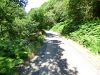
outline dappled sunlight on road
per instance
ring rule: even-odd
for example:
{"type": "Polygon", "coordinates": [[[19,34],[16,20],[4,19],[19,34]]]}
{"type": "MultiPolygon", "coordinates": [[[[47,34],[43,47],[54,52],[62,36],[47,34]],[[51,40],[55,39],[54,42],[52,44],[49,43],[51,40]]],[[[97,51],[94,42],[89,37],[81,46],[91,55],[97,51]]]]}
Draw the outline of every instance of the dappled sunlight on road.
{"type": "MultiPolygon", "coordinates": [[[[46,38],[45,36],[46,41],[45,41],[43,46],[38,50],[40,51],[36,57],[31,60],[31,61],[27,63],[27,66],[25,66],[19,71],[21,71],[21,75],[98,75],[97,72],[97,71],[92,65],[89,61],[87,57],[82,54],[81,52],[77,51],[76,45],[74,43],[75,47],[69,42],[71,41],[60,37],[58,34],[51,32],[46,32],[46,38]]],[[[83,49],[81,48],[79,47],[79,49],[83,49]]]]}

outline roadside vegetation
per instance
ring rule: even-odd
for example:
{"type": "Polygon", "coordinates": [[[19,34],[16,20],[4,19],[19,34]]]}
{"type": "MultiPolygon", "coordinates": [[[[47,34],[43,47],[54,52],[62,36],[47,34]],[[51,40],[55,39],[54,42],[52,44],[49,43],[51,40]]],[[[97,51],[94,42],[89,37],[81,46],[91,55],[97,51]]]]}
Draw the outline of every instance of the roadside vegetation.
{"type": "Polygon", "coordinates": [[[88,48],[89,48],[89,50],[95,54],[100,54],[100,16],[99,12],[100,14],[100,8],[99,10],[100,5],[100,1],[96,0],[53,0],[55,1],[49,0],[49,2],[44,4],[41,8],[46,12],[44,14],[47,16],[49,16],[48,20],[52,22],[52,25],[51,30],[61,33],[62,35],[68,38],[70,38],[78,42],[88,48]]]}
{"type": "Polygon", "coordinates": [[[19,66],[24,63],[25,60],[29,59],[29,60],[35,55],[38,53],[38,48],[40,48],[44,40],[44,30],[52,30],[60,33],[64,36],[72,39],[78,42],[88,48],[89,48],[89,50],[95,54],[100,54],[100,11],[100,1],[98,0],[47,0],[49,1],[45,3],[39,8],[34,8],[28,13],[25,12],[24,8],[26,5],[27,4],[27,0],[24,0],[25,2],[17,0],[1,0],[0,3],[0,54],[0,75],[18,75],[18,72],[15,71],[17,71],[19,66]]]}
{"type": "Polygon", "coordinates": [[[32,55],[36,55],[38,52],[38,48],[40,48],[43,42],[44,38],[43,32],[42,28],[39,28],[43,26],[41,25],[40,27],[40,21],[35,21],[36,18],[26,13],[24,9],[25,5],[25,3],[21,2],[18,1],[20,0],[1,0],[0,3],[0,54],[1,52],[0,57],[0,75],[18,75],[18,68],[19,68],[21,64],[23,64],[25,60],[29,60],[34,56],[32,55]],[[34,20],[33,18],[34,18],[35,18],[34,20]]]}

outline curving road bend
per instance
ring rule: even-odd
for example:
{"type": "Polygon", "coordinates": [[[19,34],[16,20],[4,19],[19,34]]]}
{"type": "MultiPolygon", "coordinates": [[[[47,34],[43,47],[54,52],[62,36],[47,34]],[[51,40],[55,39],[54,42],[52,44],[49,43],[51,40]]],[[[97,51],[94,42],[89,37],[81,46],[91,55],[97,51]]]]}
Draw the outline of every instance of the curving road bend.
{"type": "Polygon", "coordinates": [[[25,66],[21,67],[20,71],[20,75],[100,75],[100,60],[98,60],[92,55],[87,51],[87,49],[81,46],[75,42],[69,39],[66,39],[62,37],[58,34],[51,31],[46,31],[46,36],[45,38],[46,40],[43,46],[40,50],[39,54],[29,62],[25,66]]]}

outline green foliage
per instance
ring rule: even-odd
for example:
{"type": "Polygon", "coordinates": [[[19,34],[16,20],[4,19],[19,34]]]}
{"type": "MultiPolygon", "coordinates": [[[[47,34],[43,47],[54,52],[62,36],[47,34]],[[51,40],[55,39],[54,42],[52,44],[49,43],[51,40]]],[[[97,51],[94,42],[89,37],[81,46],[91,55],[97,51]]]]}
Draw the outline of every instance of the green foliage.
{"type": "Polygon", "coordinates": [[[94,0],[93,5],[93,17],[99,17],[100,19],[100,13],[99,15],[100,12],[100,8],[99,10],[100,5],[100,1],[98,0],[94,0]]]}
{"type": "Polygon", "coordinates": [[[96,19],[99,19],[100,15],[99,12],[100,14],[100,8],[99,10],[100,5],[100,1],[96,0],[54,0],[54,2],[51,0],[49,0],[49,2],[44,4],[43,7],[42,5],[44,11],[45,11],[44,13],[47,18],[48,16],[48,20],[52,22],[53,26],[51,29],[51,30],[61,33],[63,35],[68,36],[73,39],[79,42],[85,46],[89,48],[90,48],[91,51],[97,54],[100,54],[100,46],[99,48],[100,42],[100,24],[99,26],[100,21],[96,19]]]}
{"type": "Polygon", "coordinates": [[[66,20],[68,21],[66,25],[64,27],[61,33],[63,35],[69,35],[70,33],[75,31],[79,29],[79,27],[80,23],[72,21],[73,20],[66,20]]]}
{"type": "Polygon", "coordinates": [[[17,0],[16,1],[10,0],[1,0],[0,3],[0,54],[1,52],[0,59],[0,74],[7,75],[17,75],[19,74],[15,71],[17,71],[18,67],[19,66],[24,63],[24,60],[28,59],[28,55],[31,53],[37,54],[38,50],[38,49],[41,45],[44,39],[43,34],[40,32],[43,32],[43,28],[41,27],[41,23],[43,26],[42,19],[43,16],[40,10],[34,13],[34,17],[26,14],[22,7],[20,7],[20,5],[16,2],[17,0]]]}
{"type": "Polygon", "coordinates": [[[38,53],[38,48],[40,47],[44,40],[44,38],[43,34],[45,33],[44,30],[44,29],[48,29],[52,28],[51,30],[58,32],[75,40],[87,47],[93,52],[96,54],[100,54],[100,20],[92,20],[100,17],[99,13],[100,11],[99,7],[100,5],[98,0],[50,0],[42,5],[40,8],[36,8],[31,10],[27,15],[21,6],[20,8],[20,5],[18,1],[19,0],[1,0],[0,3],[0,54],[1,52],[0,59],[0,74],[9,75],[18,75],[17,71],[16,73],[18,66],[19,66],[25,62],[23,61],[31,57],[32,54],[35,54],[34,55],[38,53]]]}
{"type": "Polygon", "coordinates": [[[67,21],[58,23],[51,28],[51,30],[55,31],[56,32],[62,33],[62,31],[65,25],[68,24],[65,22],[67,21]]]}
{"type": "Polygon", "coordinates": [[[39,26],[37,26],[39,30],[40,29],[45,29],[44,22],[44,17],[43,10],[41,9],[32,9],[29,13],[29,17],[31,17],[31,20],[39,23],[39,26]]]}
{"type": "Polygon", "coordinates": [[[16,59],[16,60],[11,58],[5,57],[0,57],[0,74],[3,75],[9,75],[7,74],[14,75],[18,75],[17,71],[16,73],[17,67],[18,64],[22,64],[23,62],[24,61],[20,59],[16,59]],[[16,67],[15,68],[15,66],[16,66],[16,67]]]}
{"type": "Polygon", "coordinates": [[[100,33],[100,24],[99,23],[100,21],[97,20],[97,21],[92,22],[94,21],[85,23],[81,26],[80,26],[79,30],[76,31],[70,34],[70,37],[75,40],[76,40],[80,43],[89,48],[90,48],[91,51],[97,54],[99,54],[100,52],[100,35],[99,37],[100,33]]]}
{"type": "Polygon", "coordinates": [[[48,2],[43,4],[40,8],[41,9],[45,12],[43,12],[44,16],[44,24],[46,27],[48,29],[53,28],[51,27],[57,23],[62,22],[66,20],[68,15],[66,14],[68,13],[67,10],[68,5],[66,4],[68,4],[68,0],[52,0],[54,1],[50,0],[48,2]],[[59,5],[59,6],[58,7],[58,5],[59,5]]]}

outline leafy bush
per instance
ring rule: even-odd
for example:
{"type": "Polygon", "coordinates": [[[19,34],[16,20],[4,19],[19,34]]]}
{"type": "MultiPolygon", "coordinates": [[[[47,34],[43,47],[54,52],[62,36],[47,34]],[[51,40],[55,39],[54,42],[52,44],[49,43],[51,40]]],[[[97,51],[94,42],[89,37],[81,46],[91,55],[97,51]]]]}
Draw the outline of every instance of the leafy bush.
{"type": "Polygon", "coordinates": [[[65,21],[63,22],[61,22],[54,25],[51,29],[52,30],[56,32],[62,33],[62,32],[64,28],[67,24],[69,22],[65,21]]]}
{"type": "Polygon", "coordinates": [[[75,40],[76,40],[80,43],[87,47],[93,52],[96,54],[99,54],[100,52],[100,23],[99,25],[100,21],[100,20],[95,20],[97,21],[93,21],[85,23],[82,25],[81,24],[79,30],[76,31],[72,33],[70,33],[70,37],[75,40]]]}
{"type": "MultiPolygon", "coordinates": [[[[27,16],[25,12],[21,6],[20,8],[20,6],[17,2],[13,2],[18,0],[1,0],[0,5],[0,54],[1,52],[0,57],[0,75],[17,75],[18,73],[16,72],[18,67],[19,66],[24,63],[24,60],[28,59],[28,55],[31,53],[35,54],[33,55],[37,54],[38,50],[38,49],[41,45],[42,41],[43,43],[43,38],[44,38],[42,33],[40,35],[40,31],[41,32],[43,32],[41,27],[40,22],[41,19],[35,21],[34,19],[30,19],[32,18],[31,16],[27,16]]],[[[36,17],[39,17],[37,14],[34,18],[39,19],[36,17]]],[[[40,15],[41,17],[41,12],[40,15]]]]}

